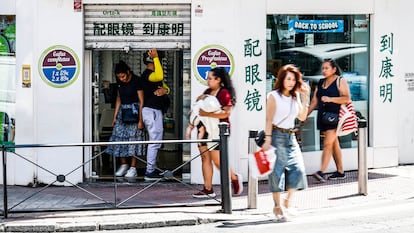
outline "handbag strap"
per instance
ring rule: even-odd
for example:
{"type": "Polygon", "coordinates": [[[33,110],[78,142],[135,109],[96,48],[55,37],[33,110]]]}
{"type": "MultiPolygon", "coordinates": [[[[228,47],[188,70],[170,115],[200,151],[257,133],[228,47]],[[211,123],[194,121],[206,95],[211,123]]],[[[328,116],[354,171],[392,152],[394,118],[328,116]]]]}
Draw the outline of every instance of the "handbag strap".
{"type": "Polygon", "coordinates": [[[340,80],[342,77],[343,76],[338,76],[338,77],[336,81],[338,91],[339,91],[340,85],[340,80]]]}
{"type": "Polygon", "coordinates": [[[134,114],[138,114],[138,111],[135,105],[136,104],[132,104],[132,105],[131,109],[132,107],[132,111],[134,114]]]}

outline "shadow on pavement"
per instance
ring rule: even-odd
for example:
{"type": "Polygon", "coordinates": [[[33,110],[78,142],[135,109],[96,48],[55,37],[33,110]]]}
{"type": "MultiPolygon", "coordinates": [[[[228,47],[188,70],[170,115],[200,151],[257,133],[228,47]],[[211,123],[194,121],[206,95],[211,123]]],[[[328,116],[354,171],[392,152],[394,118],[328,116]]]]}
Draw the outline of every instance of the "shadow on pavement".
{"type": "Polygon", "coordinates": [[[244,222],[246,221],[240,222],[233,221],[231,222],[222,222],[222,224],[217,226],[217,228],[236,228],[246,226],[251,226],[267,224],[271,224],[278,223],[278,221],[271,219],[269,220],[264,220],[254,221],[244,222]]]}
{"type": "MultiPolygon", "coordinates": [[[[213,187],[218,196],[214,199],[195,199],[191,195],[203,186],[199,185],[189,184],[182,184],[177,182],[167,181],[159,182],[150,188],[146,189],[151,183],[140,180],[135,183],[128,182],[118,183],[116,189],[113,182],[104,182],[86,183],[78,184],[79,187],[67,186],[50,186],[45,188],[40,185],[36,187],[12,186],[8,186],[8,203],[9,213],[32,212],[70,211],[79,210],[89,210],[127,208],[151,208],[174,207],[206,206],[221,205],[220,184],[213,187]]],[[[357,182],[358,175],[358,171],[346,171],[347,178],[343,180],[329,180],[324,183],[319,183],[311,176],[307,176],[309,188],[316,189],[350,183],[357,182]]],[[[368,172],[368,180],[388,178],[395,176],[395,175],[373,172],[368,172]]],[[[267,180],[260,180],[258,187],[258,194],[270,193],[267,180]]],[[[351,194],[346,196],[330,197],[334,200],[352,197],[357,194],[351,194]]],[[[243,192],[240,196],[247,196],[247,184],[245,183],[243,192]]],[[[0,203],[0,213],[4,216],[3,203],[0,203]]],[[[3,192],[0,192],[0,199],[3,199],[3,192]]]]}

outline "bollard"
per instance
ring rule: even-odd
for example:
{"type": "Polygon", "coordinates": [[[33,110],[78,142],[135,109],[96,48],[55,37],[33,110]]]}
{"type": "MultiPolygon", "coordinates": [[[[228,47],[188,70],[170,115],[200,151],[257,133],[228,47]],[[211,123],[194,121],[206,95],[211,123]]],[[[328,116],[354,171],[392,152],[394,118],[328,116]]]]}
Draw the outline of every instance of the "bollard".
{"type": "MultiPolygon", "coordinates": [[[[249,165],[248,167],[248,208],[251,209],[257,209],[258,185],[258,179],[251,176],[251,169],[249,165]]],[[[258,132],[259,131],[253,130],[249,130],[248,152],[249,156],[256,151],[257,147],[255,140],[257,136],[258,132]]]]}
{"type": "Polygon", "coordinates": [[[229,163],[228,148],[228,144],[229,130],[228,132],[229,124],[226,122],[219,123],[220,135],[220,171],[221,177],[220,175],[221,180],[222,208],[221,212],[224,213],[231,214],[232,212],[231,196],[230,175],[229,163]]]}
{"type": "Polygon", "coordinates": [[[368,172],[367,167],[367,157],[366,153],[367,141],[366,136],[367,127],[367,123],[366,119],[362,118],[359,118],[358,121],[358,194],[367,195],[368,172]]]}
{"type": "Polygon", "coordinates": [[[4,214],[4,218],[7,219],[8,217],[8,204],[7,187],[7,168],[6,164],[7,160],[6,155],[6,146],[4,145],[2,145],[2,158],[3,178],[3,202],[4,214]]]}

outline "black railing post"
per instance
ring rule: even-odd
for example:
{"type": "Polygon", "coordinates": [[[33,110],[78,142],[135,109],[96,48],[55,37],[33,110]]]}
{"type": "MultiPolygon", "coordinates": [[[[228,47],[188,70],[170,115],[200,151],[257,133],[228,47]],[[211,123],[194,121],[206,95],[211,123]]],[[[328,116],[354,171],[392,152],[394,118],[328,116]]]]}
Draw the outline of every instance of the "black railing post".
{"type": "Polygon", "coordinates": [[[8,218],[8,207],[7,202],[8,204],[7,189],[7,181],[6,156],[6,147],[3,143],[2,148],[2,156],[3,178],[3,198],[4,214],[4,218],[8,218]]]}
{"type": "Polygon", "coordinates": [[[222,212],[224,213],[231,214],[232,212],[231,196],[230,177],[229,161],[228,150],[229,125],[229,124],[225,122],[219,123],[220,135],[220,161],[221,187],[222,203],[221,201],[222,207],[222,212]]]}

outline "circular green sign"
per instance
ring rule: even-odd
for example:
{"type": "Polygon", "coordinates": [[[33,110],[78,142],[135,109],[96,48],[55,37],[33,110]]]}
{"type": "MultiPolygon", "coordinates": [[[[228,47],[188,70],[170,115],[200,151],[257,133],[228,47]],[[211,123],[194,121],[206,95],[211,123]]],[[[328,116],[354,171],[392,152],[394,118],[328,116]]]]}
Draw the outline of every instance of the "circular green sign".
{"type": "Polygon", "coordinates": [[[67,46],[60,45],[56,45],[48,48],[43,52],[39,60],[38,65],[39,74],[44,82],[53,87],[60,88],[66,87],[72,84],[77,78],[80,72],[80,64],[79,59],[75,52],[67,46]]]}
{"type": "Polygon", "coordinates": [[[234,71],[234,60],[232,55],[227,49],[220,45],[212,44],[213,45],[208,45],[200,49],[196,54],[193,60],[193,69],[196,77],[203,85],[207,85],[207,75],[210,70],[216,67],[222,67],[228,72],[231,78],[234,71]]]}

